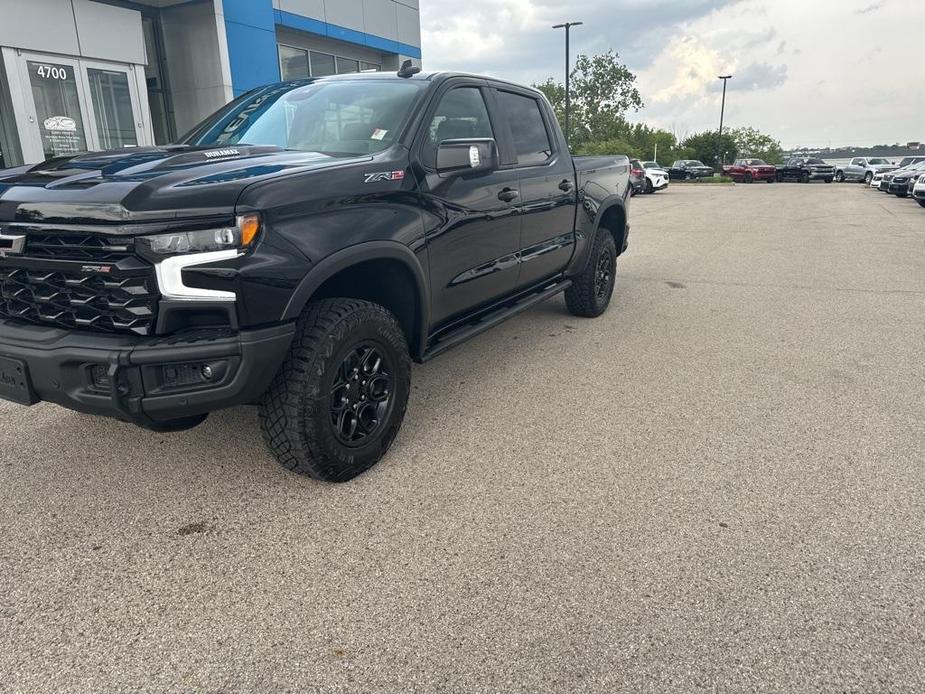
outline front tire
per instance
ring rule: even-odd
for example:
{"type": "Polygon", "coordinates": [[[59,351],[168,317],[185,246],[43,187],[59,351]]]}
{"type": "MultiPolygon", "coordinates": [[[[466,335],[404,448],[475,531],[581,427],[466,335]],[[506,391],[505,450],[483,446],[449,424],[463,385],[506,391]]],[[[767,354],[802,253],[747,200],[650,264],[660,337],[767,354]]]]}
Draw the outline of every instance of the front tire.
{"type": "Polygon", "coordinates": [[[869,186],[873,178],[873,173],[869,171],[865,174],[864,181],[864,183],[869,186]]]}
{"type": "Polygon", "coordinates": [[[646,194],[650,194],[654,193],[654,188],[652,182],[648,179],[646,179],[645,184],[645,192],[646,194]]]}
{"type": "Polygon", "coordinates": [[[918,204],[924,208],[925,208],[925,199],[921,199],[917,200],[918,204]]]}
{"type": "Polygon", "coordinates": [[[592,318],[597,317],[604,313],[609,305],[615,287],[617,251],[613,236],[608,229],[598,229],[587,265],[582,273],[573,280],[573,284],[565,291],[565,298],[568,309],[573,315],[592,318]]]}
{"type": "Polygon", "coordinates": [[[746,173],[744,178],[744,182],[747,184],[751,184],[754,182],[753,175],[750,173],[746,173]]]}
{"type": "Polygon", "coordinates": [[[345,482],[368,470],[385,455],[402,424],[410,391],[411,363],[404,333],[393,315],[382,306],[363,300],[336,298],[310,302],[301,316],[290,352],[260,404],[259,413],[261,428],[266,444],[281,465],[289,470],[327,482],[345,482]]]}
{"type": "Polygon", "coordinates": [[[810,177],[809,173],[805,172],[804,172],[801,177],[800,179],[801,183],[806,184],[810,183],[810,177]]]}
{"type": "Polygon", "coordinates": [[[841,183],[845,182],[845,177],[843,171],[837,171],[835,175],[835,181],[841,183]]]}

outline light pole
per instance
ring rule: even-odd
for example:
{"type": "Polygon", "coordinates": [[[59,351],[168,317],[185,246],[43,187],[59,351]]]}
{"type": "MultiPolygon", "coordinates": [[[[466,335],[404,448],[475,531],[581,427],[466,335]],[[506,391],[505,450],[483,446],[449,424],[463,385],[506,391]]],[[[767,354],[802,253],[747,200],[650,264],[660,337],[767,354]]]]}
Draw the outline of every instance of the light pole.
{"type": "Polygon", "coordinates": [[[719,135],[717,143],[717,162],[720,169],[719,174],[722,175],[722,161],[720,157],[722,145],[722,137],[726,88],[727,81],[732,78],[732,74],[728,75],[721,75],[717,77],[723,81],[723,87],[721,107],[721,113],[719,131],[719,135]]]}
{"type": "Polygon", "coordinates": [[[565,72],[565,134],[567,145],[569,141],[570,101],[570,64],[569,47],[570,27],[582,25],[584,23],[583,22],[568,22],[552,26],[553,29],[565,28],[565,57],[566,61],[565,72]]]}

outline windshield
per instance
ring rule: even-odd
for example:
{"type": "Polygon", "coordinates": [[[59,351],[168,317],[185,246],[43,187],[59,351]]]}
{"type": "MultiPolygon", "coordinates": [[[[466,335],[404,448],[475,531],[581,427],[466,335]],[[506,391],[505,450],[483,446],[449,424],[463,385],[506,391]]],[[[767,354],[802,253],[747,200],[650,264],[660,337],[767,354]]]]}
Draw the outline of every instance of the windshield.
{"type": "Polygon", "coordinates": [[[686,160],[684,163],[689,166],[699,166],[701,167],[705,165],[701,162],[697,160],[686,160]]]}
{"type": "Polygon", "coordinates": [[[890,162],[885,159],[881,158],[873,158],[869,160],[869,164],[876,165],[880,165],[889,164],[890,162]]]}
{"type": "Polygon", "coordinates": [[[805,160],[806,165],[807,164],[816,165],[823,165],[826,163],[822,160],[817,158],[809,158],[805,160]]]}
{"type": "Polygon", "coordinates": [[[745,165],[752,166],[757,166],[766,165],[766,162],[760,159],[746,159],[744,161],[745,165]]]}
{"type": "Polygon", "coordinates": [[[198,128],[184,143],[194,145],[274,145],[286,149],[317,152],[343,156],[374,153],[388,148],[398,136],[416,96],[425,85],[418,81],[346,80],[308,83],[286,83],[265,88],[248,94],[228,106],[198,128]]]}
{"type": "Polygon", "coordinates": [[[651,161],[648,161],[643,163],[644,168],[654,168],[656,169],[661,168],[659,164],[657,162],[651,161]]]}

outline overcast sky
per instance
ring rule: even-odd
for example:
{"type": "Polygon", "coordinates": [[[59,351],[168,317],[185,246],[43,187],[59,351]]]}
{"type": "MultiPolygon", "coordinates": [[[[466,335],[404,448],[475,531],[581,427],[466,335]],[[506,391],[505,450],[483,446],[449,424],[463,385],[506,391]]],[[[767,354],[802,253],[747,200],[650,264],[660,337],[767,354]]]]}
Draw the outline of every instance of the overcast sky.
{"type": "Polygon", "coordinates": [[[803,145],[866,145],[925,140],[925,55],[919,49],[925,39],[925,1],[910,0],[421,0],[423,62],[426,70],[456,70],[483,73],[527,83],[543,81],[547,76],[564,79],[564,35],[550,26],[565,21],[585,21],[585,25],[572,29],[572,53],[601,53],[612,47],[636,74],[646,108],[631,117],[682,135],[718,127],[720,99],[719,74],[733,73],[726,102],[726,123],[732,127],[750,125],[775,136],[787,147],[803,145]]]}

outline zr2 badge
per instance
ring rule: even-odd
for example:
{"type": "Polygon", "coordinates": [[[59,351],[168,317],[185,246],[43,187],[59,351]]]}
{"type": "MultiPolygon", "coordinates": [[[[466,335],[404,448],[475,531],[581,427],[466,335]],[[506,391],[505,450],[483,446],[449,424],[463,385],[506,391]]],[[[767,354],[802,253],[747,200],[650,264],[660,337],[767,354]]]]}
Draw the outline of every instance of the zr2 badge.
{"type": "Polygon", "coordinates": [[[399,170],[397,171],[390,171],[364,174],[364,183],[368,184],[371,183],[387,181],[399,181],[403,180],[405,175],[404,171],[399,170]]]}

